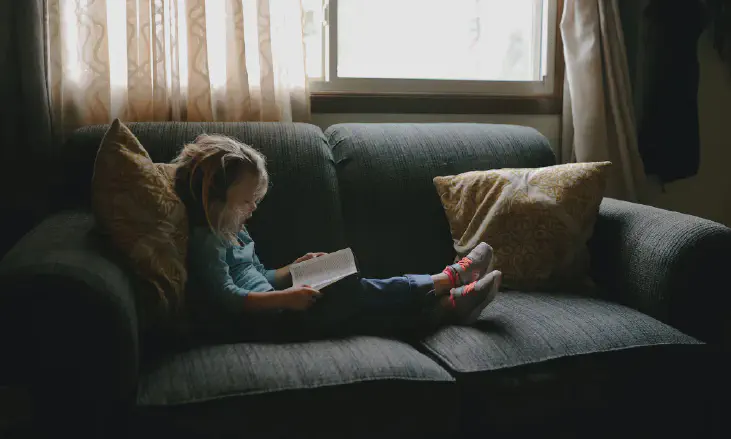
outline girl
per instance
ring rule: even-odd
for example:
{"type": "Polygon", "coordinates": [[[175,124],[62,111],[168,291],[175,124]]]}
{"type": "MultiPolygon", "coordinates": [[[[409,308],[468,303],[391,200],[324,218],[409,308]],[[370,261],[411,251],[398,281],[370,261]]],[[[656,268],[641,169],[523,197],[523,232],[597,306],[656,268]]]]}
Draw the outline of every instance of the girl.
{"type": "MultiPolygon", "coordinates": [[[[215,135],[201,135],[191,144],[186,145],[174,161],[176,165],[176,190],[186,206],[190,225],[188,269],[192,292],[200,292],[192,301],[198,314],[205,314],[209,321],[257,322],[256,326],[290,333],[327,335],[337,330],[375,333],[411,329],[422,324],[471,324],[494,298],[501,280],[501,272],[489,269],[493,250],[485,243],[480,243],[466,258],[434,275],[410,275],[383,280],[353,278],[341,281],[327,288],[325,293],[305,286],[292,286],[289,266],[276,269],[266,269],[257,258],[253,241],[244,226],[267,191],[268,176],[263,155],[251,147],[227,137],[215,135]]],[[[308,253],[293,262],[299,262],[320,256],[324,253],[308,253]]]]}

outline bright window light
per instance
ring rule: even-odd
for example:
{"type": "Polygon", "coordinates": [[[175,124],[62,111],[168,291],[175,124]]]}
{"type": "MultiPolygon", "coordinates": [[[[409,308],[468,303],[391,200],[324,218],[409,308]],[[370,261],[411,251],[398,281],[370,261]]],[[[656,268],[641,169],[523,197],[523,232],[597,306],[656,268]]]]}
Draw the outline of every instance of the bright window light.
{"type": "MultiPolygon", "coordinates": [[[[556,24],[556,0],[303,0],[303,14],[308,77],[316,82],[338,84],[345,86],[377,88],[384,84],[403,89],[406,80],[421,80],[420,84],[432,86],[434,82],[461,82],[460,91],[466,90],[464,82],[529,83],[533,85],[515,86],[510,90],[523,90],[535,94],[545,90],[537,85],[545,82],[553,65],[551,61],[556,24]]],[[[436,86],[446,89],[446,84],[436,86]]]]}

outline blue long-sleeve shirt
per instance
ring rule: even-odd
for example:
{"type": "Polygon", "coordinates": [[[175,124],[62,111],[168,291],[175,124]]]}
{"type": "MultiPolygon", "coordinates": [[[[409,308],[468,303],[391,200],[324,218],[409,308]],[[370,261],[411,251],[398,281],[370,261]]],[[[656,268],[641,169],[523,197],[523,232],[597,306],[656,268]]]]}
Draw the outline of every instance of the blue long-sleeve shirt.
{"type": "Polygon", "coordinates": [[[232,295],[245,296],[252,292],[266,292],[274,290],[275,276],[275,270],[267,270],[259,260],[254,250],[254,242],[246,230],[242,230],[237,236],[239,241],[238,245],[222,240],[205,227],[197,227],[192,229],[189,239],[189,277],[199,288],[203,288],[206,295],[214,295],[214,297],[228,297],[232,295]]]}

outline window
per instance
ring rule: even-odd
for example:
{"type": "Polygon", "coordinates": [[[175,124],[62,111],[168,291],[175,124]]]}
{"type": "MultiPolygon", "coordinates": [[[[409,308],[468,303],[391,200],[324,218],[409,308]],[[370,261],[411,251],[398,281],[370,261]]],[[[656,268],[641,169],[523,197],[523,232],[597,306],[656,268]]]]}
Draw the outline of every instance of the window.
{"type": "Polygon", "coordinates": [[[430,94],[460,94],[502,96],[547,96],[555,93],[555,44],[557,28],[558,0],[303,0],[308,75],[314,92],[395,93],[430,94]]]}

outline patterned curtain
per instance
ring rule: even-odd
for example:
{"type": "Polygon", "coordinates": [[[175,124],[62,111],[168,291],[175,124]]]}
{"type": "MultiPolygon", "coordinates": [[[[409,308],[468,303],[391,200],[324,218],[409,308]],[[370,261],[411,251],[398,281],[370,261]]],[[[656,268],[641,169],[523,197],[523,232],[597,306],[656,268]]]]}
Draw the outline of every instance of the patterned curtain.
{"type": "Polygon", "coordinates": [[[48,80],[54,125],[65,132],[81,125],[106,123],[117,117],[127,121],[161,121],[172,120],[195,121],[293,121],[309,119],[309,100],[305,68],[301,0],[47,0],[47,42],[49,55],[48,80]]]}

